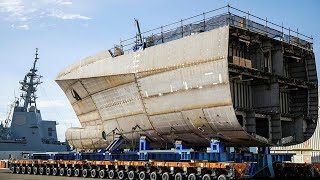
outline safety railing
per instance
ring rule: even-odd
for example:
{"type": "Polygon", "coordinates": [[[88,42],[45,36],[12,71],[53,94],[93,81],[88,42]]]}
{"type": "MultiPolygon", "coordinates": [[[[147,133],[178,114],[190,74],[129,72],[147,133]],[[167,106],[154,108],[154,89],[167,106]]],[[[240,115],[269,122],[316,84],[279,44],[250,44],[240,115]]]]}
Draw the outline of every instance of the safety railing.
{"type": "Polygon", "coordinates": [[[139,50],[140,49],[149,47],[171,41],[191,35],[196,34],[218,28],[227,25],[236,27],[259,33],[275,39],[301,47],[312,51],[313,38],[300,33],[296,29],[296,31],[278,24],[271,22],[266,18],[264,19],[238,9],[228,5],[223,7],[219,8],[194,16],[169,24],[141,33],[142,39],[140,39],[138,34],[131,38],[125,40],[121,40],[120,44],[109,50],[109,51],[113,56],[117,56],[139,50]]]}

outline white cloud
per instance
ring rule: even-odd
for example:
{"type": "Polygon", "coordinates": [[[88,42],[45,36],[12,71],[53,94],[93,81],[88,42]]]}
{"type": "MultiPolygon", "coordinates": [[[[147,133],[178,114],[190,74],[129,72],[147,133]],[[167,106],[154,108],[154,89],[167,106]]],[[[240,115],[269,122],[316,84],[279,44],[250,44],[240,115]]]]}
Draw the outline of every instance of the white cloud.
{"type": "Polygon", "coordinates": [[[9,18],[21,21],[25,21],[28,19],[25,13],[26,11],[25,7],[22,0],[0,0],[0,12],[8,14],[8,17],[6,18],[9,18]]]}
{"type": "Polygon", "coordinates": [[[64,0],[57,0],[56,3],[60,5],[72,5],[72,1],[64,0]]]}
{"type": "Polygon", "coordinates": [[[28,30],[30,29],[28,24],[24,24],[18,25],[12,24],[11,27],[14,28],[28,30]]]}
{"type": "Polygon", "coordinates": [[[69,20],[73,20],[77,19],[84,20],[89,20],[92,18],[85,16],[83,16],[79,14],[68,14],[61,11],[54,11],[49,15],[52,17],[59,18],[57,19],[69,20]]]}
{"type": "Polygon", "coordinates": [[[36,23],[39,24],[39,20],[43,21],[44,19],[47,23],[52,24],[48,18],[60,20],[90,20],[91,18],[87,16],[81,15],[80,13],[68,12],[67,14],[67,10],[70,11],[70,7],[74,4],[71,0],[44,0],[40,1],[22,0],[0,0],[0,20],[9,21],[12,27],[26,30],[30,29],[31,25],[36,23]]]}

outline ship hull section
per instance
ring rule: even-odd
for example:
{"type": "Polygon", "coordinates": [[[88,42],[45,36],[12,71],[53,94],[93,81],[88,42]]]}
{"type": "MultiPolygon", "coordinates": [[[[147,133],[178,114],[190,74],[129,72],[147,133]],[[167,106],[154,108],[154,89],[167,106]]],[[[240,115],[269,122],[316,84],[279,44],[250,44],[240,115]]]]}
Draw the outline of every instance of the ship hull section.
{"type": "Polygon", "coordinates": [[[206,32],[148,48],[144,50],[113,58],[106,52],[99,53],[65,69],[61,72],[56,80],[69,99],[83,127],[79,128],[70,128],[65,135],[69,143],[77,148],[84,149],[97,149],[105,147],[112,141],[115,136],[120,134],[129,142],[136,142],[141,134],[146,135],[152,142],[154,146],[171,143],[178,139],[183,140],[187,145],[204,147],[208,146],[210,139],[218,137],[227,141],[227,143],[241,145],[268,145],[268,140],[247,134],[238,121],[233,108],[229,82],[228,65],[228,38],[229,27],[225,26],[206,32]]]}

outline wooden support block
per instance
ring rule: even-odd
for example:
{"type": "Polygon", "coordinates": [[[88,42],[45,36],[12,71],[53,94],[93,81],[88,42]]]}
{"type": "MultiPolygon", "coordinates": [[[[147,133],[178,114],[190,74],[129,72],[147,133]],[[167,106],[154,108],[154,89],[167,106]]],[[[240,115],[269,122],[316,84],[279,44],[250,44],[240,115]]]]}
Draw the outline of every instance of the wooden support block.
{"type": "Polygon", "coordinates": [[[245,59],[245,66],[249,68],[252,68],[252,64],[251,60],[245,59]]]}
{"type": "Polygon", "coordinates": [[[246,66],[246,62],[244,58],[240,58],[240,66],[246,67],[244,66],[246,66]]]}
{"type": "Polygon", "coordinates": [[[240,61],[239,58],[234,56],[233,60],[233,64],[240,65],[240,61]]]}

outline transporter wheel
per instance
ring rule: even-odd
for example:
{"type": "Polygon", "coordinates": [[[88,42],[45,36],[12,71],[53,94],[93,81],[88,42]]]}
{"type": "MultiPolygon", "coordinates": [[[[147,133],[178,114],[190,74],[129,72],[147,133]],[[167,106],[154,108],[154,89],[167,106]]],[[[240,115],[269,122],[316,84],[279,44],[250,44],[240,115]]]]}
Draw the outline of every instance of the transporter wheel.
{"type": "Polygon", "coordinates": [[[52,168],[48,167],[46,169],[46,175],[51,175],[51,169],[52,168]]]}
{"type": "Polygon", "coordinates": [[[156,172],[152,172],[150,175],[150,180],[158,180],[158,174],[156,172]]]}
{"type": "Polygon", "coordinates": [[[181,173],[179,172],[180,173],[176,173],[174,177],[174,180],[183,180],[183,177],[181,173]]]}
{"type": "Polygon", "coordinates": [[[304,176],[303,179],[312,179],[313,176],[314,178],[314,172],[313,174],[314,170],[313,167],[309,166],[308,166],[304,168],[303,172],[304,176]]]}
{"type": "Polygon", "coordinates": [[[56,167],[52,169],[52,174],[53,176],[57,176],[58,174],[58,167],[57,169],[56,167]]]}
{"type": "Polygon", "coordinates": [[[187,179],[190,180],[196,180],[197,178],[195,174],[196,173],[193,173],[189,174],[187,179]]]}
{"type": "Polygon", "coordinates": [[[168,172],[164,172],[166,173],[163,173],[161,177],[162,179],[163,180],[170,180],[170,176],[168,172]]]}
{"type": "Polygon", "coordinates": [[[94,178],[97,176],[97,170],[96,169],[92,169],[91,172],[91,177],[94,178]]]}
{"type": "Polygon", "coordinates": [[[36,175],[38,174],[38,167],[34,166],[33,169],[33,174],[36,175]]]}
{"type": "Polygon", "coordinates": [[[107,176],[106,175],[105,169],[104,171],[103,169],[99,171],[99,178],[103,179],[107,176]]]}
{"type": "Polygon", "coordinates": [[[75,177],[79,177],[80,175],[80,169],[78,168],[77,167],[74,171],[74,175],[75,177]]]}
{"type": "Polygon", "coordinates": [[[10,168],[10,170],[12,174],[15,173],[15,166],[13,164],[10,168]]]}
{"type": "Polygon", "coordinates": [[[202,176],[202,180],[211,180],[211,176],[208,174],[206,174],[202,176]]]}
{"type": "Polygon", "coordinates": [[[141,171],[139,174],[139,180],[145,180],[146,179],[146,175],[145,171],[141,171]]]}
{"type": "Polygon", "coordinates": [[[110,170],[108,173],[109,179],[114,179],[115,175],[115,174],[114,170],[110,170]]]}
{"type": "Polygon", "coordinates": [[[60,168],[59,171],[59,175],[61,176],[65,176],[66,175],[66,171],[65,168],[60,168]]]}
{"type": "Polygon", "coordinates": [[[27,174],[30,174],[28,175],[32,174],[32,167],[28,166],[27,169],[27,174]]]}
{"type": "Polygon", "coordinates": [[[40,175],[44,175],[45,171],[44,167],[40,167],[39,169],[39,173],[40,175]]]}
{"type": "Polygon", "coordinates": [[[82,177],[86,178],[86,177],[90,176],[89,175],[88,171],[89,173],[88,169],[83,169],[82,172],[82,177]]]}
{"type": "Polygon", "coordinates": [[[218,176],[217,180],[227,180],[227,177],[223,174],[222,174],[218,176]]]}
{"type": "Polygon", "coordinates": [[[118,178],[121,180],[125,179],[125,175],[126,175],[124,171],[125,170],[120,170],[118,173],[118,178]]]}
{"type": "Polygon", "coordinates": [[[73,176],[73,172],[72,168],[68,168],[67,171],[67,176],[69,177],[73,176]]]}
{"type": "Polygon", "coordinates": [[[26,173],[26,168],[27,167],[23,166],[21,168],[21,173],[24,174],[26,173]]]}
{"type": "Polygon", "coordinates": [[[21,172],[21,167],[19,166],[18,165],[15,169],[15,173],[20,174],[21,172]]]}
{"type": "Polygon", "coordinates": [[[135,172],[134,171],[130,171],[129,173],[128,171],[128,179],[130,180],[134,180],[135,178],[135,172]]]}

